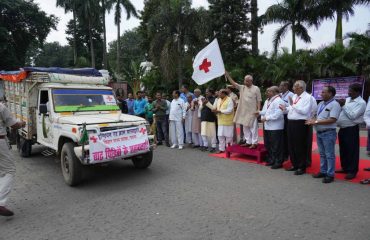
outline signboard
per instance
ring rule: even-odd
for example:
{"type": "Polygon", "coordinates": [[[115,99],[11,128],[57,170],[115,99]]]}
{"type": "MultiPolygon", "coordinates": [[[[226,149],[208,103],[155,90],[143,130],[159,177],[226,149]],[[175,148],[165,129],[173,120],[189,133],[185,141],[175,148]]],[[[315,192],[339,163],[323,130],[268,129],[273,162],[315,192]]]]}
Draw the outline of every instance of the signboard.
{"type": "Polygon", "coordinates": [[[363,77],[359,76],[354,76],[356,77],[349,77],[333,78],[321,79],[313,80],[312,87],[312,94],[316,100],[322,100],[321,96],[321,92],[324,86],[333,86],[336,90],[336,95],[335,99],[344,99],[348,97],[348,89],[351,84],[357,83],[363,86],[363,90],[365,81],[363,77]]]}
{"type": "Polygon", "coordinates": [[[90,163],[94,164],[99,163],[110,161],[112,160],[126,158],[135,155],[148,152],[150,150],[150,146],[146,128],[143,124],[142,126],[111,131],[93,134],[89,134],[90,158],[90,163]]]}

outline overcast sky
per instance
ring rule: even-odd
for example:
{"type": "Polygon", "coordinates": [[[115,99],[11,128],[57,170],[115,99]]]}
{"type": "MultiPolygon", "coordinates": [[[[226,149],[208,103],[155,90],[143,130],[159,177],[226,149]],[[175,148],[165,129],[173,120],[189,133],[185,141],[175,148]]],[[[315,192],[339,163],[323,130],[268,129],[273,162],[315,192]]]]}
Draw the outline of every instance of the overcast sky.
{"type": "MultiPolygon", "coordinates": [[[[67,44],[65,32],[67,23],[72,17],[71,13],[65,13],[63,8],[56,8],[56,0],[34,0],[41,8],[43,10],[49,14],[54,14],[60,19],[57,31],[52,31],[49,35],[47,39],[48,42],[58,41],[63,45],[67,44]]],[[[331,43],[334,41],[335,31],[335,21],[325,21],[318,30],[311,28],[309,32],[312,38],[312,44],[305,44],[299,40],[297,43],[298,48],[317,48],[331,43]]],[[[370,22],[370,7],[358,6],[355,10],[355,16],[350,18],[348,22],[344,21],[343,28],[343,33],[352,32],[357,32],[362,33],[367,29],[370,22]]],[[[272,44],[273,35],[279,25],[272,24],[264,27],[264,33],[259,35],[259,47],[261,52],[267,51],[271,51],[273,47],[272,44]]],[[[115,40],[117,35],[116,27],[114,24],[114,14],[112,12],[106,16],[107,32],[107,38],[108,42],[115,40]]],[[[127,21],[124,16],[121,25],[122,32],[133,28],[139,26],[139,20],[133,18],[127,21]]],[[[259,0],[259,14],[263,14],[268,7],[280,1],[276,0],[259,0]]],[[[280,46],[291,48],[291,35],[289,32],[280,46]]],[[[193,0],[193,6],[197,7],[201,6],[208,7],[208,0],[193,0]]],[[[144,6],[143,0],[131,0],[132,2],[138,10],[142,10],[144,6]]]]}

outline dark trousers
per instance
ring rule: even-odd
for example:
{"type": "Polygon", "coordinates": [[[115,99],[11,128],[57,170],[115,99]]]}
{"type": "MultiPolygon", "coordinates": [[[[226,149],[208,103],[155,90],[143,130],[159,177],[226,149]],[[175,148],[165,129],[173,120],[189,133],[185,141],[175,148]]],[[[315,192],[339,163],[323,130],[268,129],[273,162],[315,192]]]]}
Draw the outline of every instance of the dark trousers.
{"type": "Polygon", "coordinates": [[[352,127],[342,128],[340,129],[338,134],[340,153],[340,157],[341,165],[342,169],[348,173],[357,174],[357,173],[359,169],[359,126],[357,125],[352,127]]]}
{"type": "Polygon", "coordinates": [[[283,132],[284,134],[284,130],[264,130],[264,143],[268,153],[268,162],[276,165],[280,165],[282,164],[284,159],[283,155],[284,149],[284,140],[283,142],[284,137],[283,132]]]}
{"type": "Polygon", "coordinates": [[[288,120],[288,137],[289,151],[290,159],[294,168],[301,169],[305,170],[306,169],[308,145],[307,141],[308,141],[309,130],[307,125],[305,125],[305,120],[288,120]]]}
{"type": "Polygon", "coordinates": [[[288,148],[289,150],[288,143],[288,123],[287,114],[285,114],[284,117],[284,131],[283,129],[284,133],[283,132],[284,136],[284,153],[283,151],[284,160],[287,160],[289,157],[289,152],[288,148]]]}
{"type": "Polygon", "coordinates": [[[308,126],[308,138],[307,145],[308,143],[307,150],[307,156],[306,165],[307,167],[311,166],[312,160],[312,151],[313,135],[313,126],[308,126]]]}
{"type": "Polygon", "coordinates": [[[156,122],[157,134],[158,142],[161,143],[162,143],[164,139],[166,143],[169,143],[168,132],[168,123],[166,119],[167,118],[162,118],[164,119],[157,119],[156,122]]]}

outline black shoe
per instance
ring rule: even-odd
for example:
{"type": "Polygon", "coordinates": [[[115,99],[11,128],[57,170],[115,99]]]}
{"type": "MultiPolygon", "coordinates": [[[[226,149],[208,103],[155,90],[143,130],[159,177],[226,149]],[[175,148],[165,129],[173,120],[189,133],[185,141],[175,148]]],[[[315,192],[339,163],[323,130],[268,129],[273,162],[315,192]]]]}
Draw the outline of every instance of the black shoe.
{"type": "Polygon", "coordinates": [[[370,171],[370,168],[365,168],[362,170],[366,171],[370,171]]]}
{"type": "Polygon", "coordinates": [[[0,206],[0,216],[4,216],[9,217],[14,215],[14,213],[8,209],[2,206],[0,206]]]}
{"type": "Polygon", "coordinates": [[[200,150],[204,152],[205,151],[207,151],[207,147],[201,147],[200,150]]]}
{"type": "Polygon", "coordinates": [[[287,169],[284,170],[288,171],[296,171],[297,169],[296,168],[292,166],[293,167],[291,167],[287,169]]]}
{"type": "Polygon", "coordinates": [[[299,169],[295,171],[294,174],[295,175],[302,175],[306,173],[306,170],[304,169],[299,169]]]}
{"type": "Polygon", "coordinates": [[[266,166],[273,166],[274,164],[270,162],[269,162],[264,165],[266,166]]]}
{"type": "Polygon", "coordinates": [[[216,149],[215,148],[211,148],[209,152],[212,153],[216,153],[216,149]]]}
{"type": "Polygon", "coordinates": [[[216,154],[223,154],[225,152],[223,151],[219,151],[219,150],[214,153],[216,154]]]}
{"type": "Polygon", "coordinates": [[[158,146],[163,145],[163,143],[162,142],[158,142],[157,145],[158,146]]]}
{"type": "Polygon", "coordinates": [[[348,173],[345,177],[346,180],[351,180],[357,177],[355,176],[358,174],[348,173]]]}
{"type": "Polygon", "coordinates": [[[311,176],[314,178],[323,178],[327,177],[327,175],[323,173],[319,172],[320,173],[314,174],[311,176]]]}
{"type": "Polygon", "coordinates": [[[271,169],[279,169],[283,167],[281,164],[273,164],[275,165],[271,166],[271,169]]]}
{"type": "Polygon", "coordinates": [[[335,173],[342,174],[346,174],[347,172],[345,170],[341,169],[340,170],[336,170],[335,173]]]}
{"type": "Polygon", "coordinates": [[[168,143],[166,143],[167,148],[168,147],[170,147],[172,146],[168,143]]]}
{"type": "Polygon", "coordinates": [[[326,176],[325,175],[325,179],[324,177],[322,181],[324,183],[330,183],[334,181],[334,177],[326,176]]]}
{"type": "Polygon", "coordinates": [[[198,145],[193,145],[192,148],[197,149],[195,148],[200,148],[200,146],[198,145]]]}
{"type": "Polygon", "coordinates": [[[240,140],[238,144],[241,145],[246,143],[246,141],[244,140],[240,140]]]}

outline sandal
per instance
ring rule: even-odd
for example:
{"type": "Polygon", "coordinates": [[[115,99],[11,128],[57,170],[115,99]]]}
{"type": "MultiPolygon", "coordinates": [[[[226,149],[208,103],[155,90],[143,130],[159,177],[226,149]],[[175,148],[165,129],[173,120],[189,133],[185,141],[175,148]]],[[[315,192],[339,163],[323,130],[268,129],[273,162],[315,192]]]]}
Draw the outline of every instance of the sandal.
{"type": "Polygon", "coordinates": [[[364,179],[359,182],[362,184],[370,184],[370,179],[364,179]]]}
{"type": "Polygon", "coordinates": [[[366,171],[370,171],[370,168],[365,168],[362,170],[366,171]]]}

